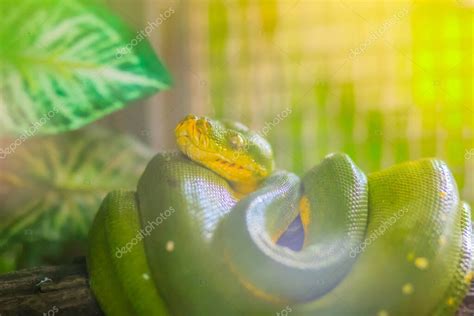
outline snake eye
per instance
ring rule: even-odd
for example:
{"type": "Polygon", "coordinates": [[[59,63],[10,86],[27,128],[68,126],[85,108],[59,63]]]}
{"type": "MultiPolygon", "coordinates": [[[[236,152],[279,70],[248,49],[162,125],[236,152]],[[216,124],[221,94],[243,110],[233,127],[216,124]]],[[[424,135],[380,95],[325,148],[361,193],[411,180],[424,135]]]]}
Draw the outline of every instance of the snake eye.
{"type": "Polygon", "coordinates": [[[242,136],[238,134],[234,135],[230,138],[230,143],[234,150],[235,149],[241,149],[244,145],[244,140],[242,136]]]}

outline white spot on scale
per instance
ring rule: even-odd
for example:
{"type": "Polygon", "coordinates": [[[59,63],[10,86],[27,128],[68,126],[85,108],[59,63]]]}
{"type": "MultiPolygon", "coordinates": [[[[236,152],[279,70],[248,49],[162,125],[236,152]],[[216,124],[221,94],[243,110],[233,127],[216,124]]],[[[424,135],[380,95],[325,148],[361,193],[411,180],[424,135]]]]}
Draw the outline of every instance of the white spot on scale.
{"type": "Polygon", "coordinates": [[[174,250],[175,246],[174,242],[172,241],[168,241],[166,244],[166,249],[168,252],[172,252],[174,250]]]}
{"type": "Polygon", "coordinates": [[[421,257],[417,257],[419,258],[416,258],[414,263],[417,268],[421,270],[424,270],[428,268],[429,264],[429,262],[427,258],[421,257]]]}
{"type": "Polygon", "coordinates": [[[446,245],[447,241],[447,238],[443,235],[441,236],[440,236],[438,241],[440,246],[442,246],[446,245]]]}
{"type": "Polygon", "coordinates": [[[414,292],[414,288],[412,284],[411,283],[407,283],[403,285],[402,289],[402,293],[406,295],[409,295],[413,293],[414,292]]]}
{"type": "Polygon", "coordinates": [[[143,279],[148,280],[150,279],[149,275],[147,273],[143,273],[142,275],[143,279]]]}
{"type": "Polygon", "coordinates": [[[377,314],[377,316],[389,316],[389,313],[385,310],[380,310],[377,314]]]}

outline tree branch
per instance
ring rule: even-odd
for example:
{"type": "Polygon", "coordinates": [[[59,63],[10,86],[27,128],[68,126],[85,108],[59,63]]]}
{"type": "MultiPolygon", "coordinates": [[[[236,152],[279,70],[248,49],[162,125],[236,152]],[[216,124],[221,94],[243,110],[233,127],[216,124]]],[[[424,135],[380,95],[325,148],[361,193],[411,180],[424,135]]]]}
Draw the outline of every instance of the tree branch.
{"type": "Polygon", "coordinates": [[[47,266],[21,270],[10,273],[0,276],[0,316],[21,315],[45,315],[49,316],[58,315],[70,315],[74,316],[85,315],[103,315],[89,287],[88,276],[84,259],[80,262],[68,265],[56,266],[47,266]]]}

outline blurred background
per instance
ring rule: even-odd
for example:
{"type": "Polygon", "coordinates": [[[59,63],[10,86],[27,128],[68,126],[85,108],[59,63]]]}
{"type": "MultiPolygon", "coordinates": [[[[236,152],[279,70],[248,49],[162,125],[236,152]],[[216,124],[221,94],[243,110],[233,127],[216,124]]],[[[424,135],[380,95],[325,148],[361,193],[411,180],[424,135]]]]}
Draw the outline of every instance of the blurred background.
{"type": "Polygon", "coordinates": [[[174,148],[173,129],[177,121],[189,113],[239,120],[268,137],[273,145],[279,167],[301,174],[331,152],[340,151],[348,153],[363,170],[370,172],[403,161],[425,157],[437,157],[446,161],[455,175],[463,197],[472,204],[474,200],[474,180],[473,25],[474,0],[447,1],[336,1],[268,0],[254,1],[204,0],[160,1],[153,0],[133,2],[108,0],[108,5],[139,30],[171,8],[175,12],[150,35],[150,39],[174,77],[174,87],[168,91],[109,117],[105,123],[135,134],[158,150],[174,148]]]}
{"type": "MultiPolygon", "coordinates": [[[[0,272],[49,263],[70,262],[73,256],[84,256],[89,227],[105,194],[119,188],[134,189],[138,178],[154,152],[175,149],[174,127],[186,114],[193,114],[238,120],[267,137],[273,146],[278,166],[301,175],[331,152],[346,152],[367,173],[404,161],[427,157],[437,157],[447,162],[456,179],[463,199],[474,205],[474,131],[473,74],[474,0],[417,1],[283,0],[98,0],[133,29],[125,32],[109,15],[97,19],[92,0],[80,0],[81,6],[73,6],[69,2],[49,1],[50,8],[35,11],[35,0],[21,0],[22,6],[4,0],[10,16],[0,21],[0,39],[11,44],[0,46],[0,122],[10,122],[10,129],[24,117],[30,120],[57,105],[66,115],[64,122],[80,123],[78,131],[65,133],[52,120],[8,157],[0,151],[0,176],[0,272]],[[117,56],[116,48],[133,43],[143,31],[174,80],[171,89],[156,94],[167,80],[152,52],[136,47],[126,56],[117,56]],[[130,81],[139,77],[163,82],[159,89],[130,81]],[[111,114],[87,126],[91,119],[104,115],[104,109],[111,114]],[[92,23],[76,23],[84,15],[88,15],[92,23]],[[61,66],[65,62],[72,69],[69,77],[61,66]],[[128,103],[132,99],[151,94],[155,96],[128,103]],[[89,59],[95,67],[78,67],[89,59]],[[18,60],[36,61],[19,67],[18,60]],[[43,88],[35,91],[35,82],[36,77],[43,88]],[[24,20],[18,18],[17,10],[26,16],[24,20]],[[102,66],[114,72],[101,73],[102,66]],[[47,94],[43,99],[38,96],[37,91],[47,94]],[[19,35],[12,37],[8,27],[19,35]],[[112,112],[126,103],[125,109],[112,112]],[[8,112],[16,115],[9,121],[8,112]]],[[[5,149],[19,139],[0,137],[0,149],[5,149]]]]}

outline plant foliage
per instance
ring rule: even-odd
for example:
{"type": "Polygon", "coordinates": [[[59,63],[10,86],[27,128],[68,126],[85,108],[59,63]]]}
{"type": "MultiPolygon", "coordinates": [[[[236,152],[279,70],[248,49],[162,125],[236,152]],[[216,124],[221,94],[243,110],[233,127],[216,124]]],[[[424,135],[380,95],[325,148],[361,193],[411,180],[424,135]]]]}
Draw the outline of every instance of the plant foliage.
{"type": "Polygon", "coordinates": [[[169,75],[144,37],[132,32],[117,18],[92,1],[68,0],[1,0],[0,5],[0,44],[0,135],[18,135],[32,126],[42,123],[35,133],[47,134],[76,129],[125,106],[129,101],[152,94],[169,86],[171,81],[169,75]]]}

